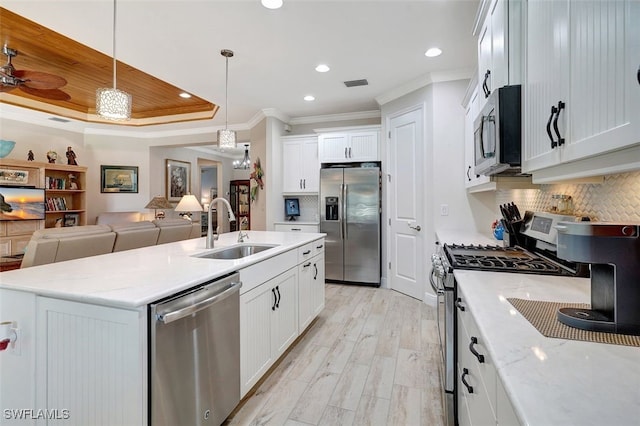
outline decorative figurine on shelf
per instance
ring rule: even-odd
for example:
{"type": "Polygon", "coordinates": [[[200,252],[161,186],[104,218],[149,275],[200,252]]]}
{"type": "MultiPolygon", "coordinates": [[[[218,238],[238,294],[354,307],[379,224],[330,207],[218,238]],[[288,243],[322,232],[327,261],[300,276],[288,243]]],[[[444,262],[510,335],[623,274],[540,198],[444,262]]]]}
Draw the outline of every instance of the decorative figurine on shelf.
{"type": "Polygon", "coordinates": [[[68,175],[69,181],[69,185],[68,189],[72,190],[76,190],[80,189],[78,185],[77,179],[76,175],[72,174],[70,174],[68,175]]]}
{"type": "Polygon", "coordinates": [[[253,165],[254,171],[250,175],[250,179],[255,180],[256,182],[256,186],[253,186],[250,191],[250,195],[251,201],[255,201],[257,199],[258,189],[263,189],[264,185],[262,178],[264,174],[261,165],[259,157],[258,157],[253,165]]]}
{"type": "Polygon", "coordinates": [[[27,161],[34,161],[34,154],[32,150],[29,150],[28,152],[28,156],[27,161]]]}
{"type": "Polygon", "coordinates": [[[55,164],[56,160],[57,160],[58,156],[56,152],[52,150],[49,150],[46,155],[49,163],[54,164],[55,164]]]}
{"type": "Polygon", "coordinates": [[[59,228],[63,227],[63,219],[64,218],[60,217],[56,219],[54,226],[55,228],[59,228]]]}
{"type": "Polygon", "coordinates": [[[67,148],[66,156],[67,158],[67,164],[70,165],[77,165],[76,159],[76,155],[72,149],[72,147],[70,146],[68,147],[67,148]]]}

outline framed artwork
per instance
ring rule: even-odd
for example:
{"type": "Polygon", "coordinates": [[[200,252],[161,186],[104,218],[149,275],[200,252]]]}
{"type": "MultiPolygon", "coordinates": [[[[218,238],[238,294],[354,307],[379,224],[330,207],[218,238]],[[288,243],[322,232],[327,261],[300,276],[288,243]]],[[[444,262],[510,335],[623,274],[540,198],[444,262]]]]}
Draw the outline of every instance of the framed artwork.
{"type": "Polygon", "coordinates": [[[28,184],[29,176],[29,171],[25,170],[4,169],[0,169],[0,184],[6,184],[15,185],[28,184]]]}
{"type": "Polygon", "coordinates": [[[75,213],[68,213],[64,215],[64,221],[63,226],[67,227],[74,226],[78,226],[79,224],[79,214],[75,213]]]}
{"type": "Polygon", "coordinates": [[[101,193],[138,193],[138,166],[125,166],[101,165],[101,193]]]}
{"type": "Polygon", "coordinates": [[[171,202],[179,202],[183,196],[189,194],[191,190],[190,185],[191,163],[168,159],[166,161],[166,198],[171,202]]]}

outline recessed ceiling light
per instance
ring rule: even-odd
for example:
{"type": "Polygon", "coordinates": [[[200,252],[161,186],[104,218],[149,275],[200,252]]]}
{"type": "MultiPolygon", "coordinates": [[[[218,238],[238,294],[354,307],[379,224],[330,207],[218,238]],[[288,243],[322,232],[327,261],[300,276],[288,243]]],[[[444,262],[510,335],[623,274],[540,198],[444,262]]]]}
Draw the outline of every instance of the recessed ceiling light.
{"type": "Polygon", "coordinates": [[[179,96],[186,99],[191,98],[191,95],[189,93],[183,92],[179,94],[179,96]]]}
{"type": "Polygon", "coordinates": [[[325,64],[319,64],[315,69],[316,71],[322,73],[327,72],[331,69],[325,64]]]}
{"type": "Polygon", "coordinates": [[[315,99],[315,97],[311,95],[308,95],[303,98],[306,101],[314,101],[315,99]]]}
{"type": "Polygon", "coordinates": [[[442,50],[436,47],[434,47],[429,49],[425,52],[425,56],[430,57],[436,57],[442,54],[442,50]]]}
{"type": "Polygon", "coordinates": [[[271,9],[277,9],[283,6],[283,0],[261,0],[261,4],[266,8],[271,9]]]}

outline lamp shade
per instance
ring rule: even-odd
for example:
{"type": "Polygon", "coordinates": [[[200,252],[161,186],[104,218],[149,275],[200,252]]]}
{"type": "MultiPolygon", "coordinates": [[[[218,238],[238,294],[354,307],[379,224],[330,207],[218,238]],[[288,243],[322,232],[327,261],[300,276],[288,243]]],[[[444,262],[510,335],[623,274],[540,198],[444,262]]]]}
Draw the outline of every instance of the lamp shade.
{"type": "Polygon", "coordinates": [[[150,209],[170,209],[174,207],[172,205],[165,197],[161,196],[154,196],[149,202],[145,207],[145,208],[150,209]]]}
{"type": "Polygon", "coordinates": [[[190,194],[183,196],[178,204],[175,209],[176,212],[182,212],[203,211],[202,206],[194,195],[190,194]]]}
{"type": "Polygon", "coordinates": [[[218,130],[217,137],[218,135],[218,144],[219,148],[225,149],[231,149],[236,147],[236,132],[232,130],[224,129],[220,129],[222,130],[218,130]]]}

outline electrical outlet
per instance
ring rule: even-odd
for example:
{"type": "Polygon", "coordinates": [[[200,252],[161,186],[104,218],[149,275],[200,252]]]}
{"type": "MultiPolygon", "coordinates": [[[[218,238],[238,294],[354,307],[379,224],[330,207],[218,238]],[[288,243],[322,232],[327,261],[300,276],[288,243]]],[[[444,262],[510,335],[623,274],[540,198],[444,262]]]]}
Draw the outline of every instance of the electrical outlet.
{"type": "Polygon", "coordinates": [[[441,216],[448,216],[449,214],[449,208],[448,204],[441,204],[440,208],[440,212],[441,216]]]}

